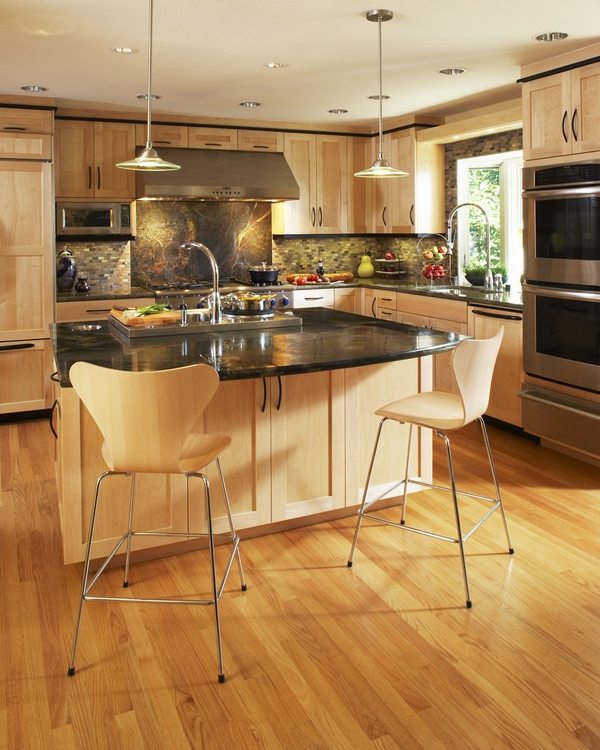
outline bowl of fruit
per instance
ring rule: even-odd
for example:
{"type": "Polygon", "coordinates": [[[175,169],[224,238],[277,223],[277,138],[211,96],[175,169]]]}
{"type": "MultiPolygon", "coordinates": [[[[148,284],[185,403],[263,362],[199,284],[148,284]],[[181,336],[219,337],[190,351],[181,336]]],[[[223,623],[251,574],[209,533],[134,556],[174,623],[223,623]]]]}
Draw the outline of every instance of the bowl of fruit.
{"type": "Polygon", "coordinates": [[[422,271],[422,275],[431,281],[444,277],[446,273],[446,269],[444,265],[444,261],[448,253],[448,248],[444,245],[438,245],[423,250],[421,254],[424,264],[422,271]]]}

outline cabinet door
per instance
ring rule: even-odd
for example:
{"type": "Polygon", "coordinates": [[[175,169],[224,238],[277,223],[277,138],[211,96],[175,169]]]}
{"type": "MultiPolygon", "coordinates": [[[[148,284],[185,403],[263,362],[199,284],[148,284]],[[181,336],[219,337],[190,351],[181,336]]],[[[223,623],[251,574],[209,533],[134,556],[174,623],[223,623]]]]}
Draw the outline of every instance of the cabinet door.
{"type": "Polygon", "coordinates": [[[2,266],[0,277],[0,340],[9,341],[49,337],[48,326],[53,317],[54,262],[53,256],[51,164],[42,162],[0,160],[0,204],[3,208],[0,214],[0,259],[2,266]]]}
{"type": "Polygon", "coordinates": [[[337,310],[341,310],[347,312],[359,314],[361,313],[361,289],[355,288],[349,289],[338,289],[334,290],[334,308],[337,310]]]}
{"type": "MultiPolygon", "coordinates": [[[[435,389],[458,394],[459,390],[454,375],[451,362],[452,358],[452,350],[434,355],[434,385],[435,389]]],[[[466,335],[468,328],[467,323],[459,323],[451,320],[436,318],[431,318],[428,326],[432,329],[447,332],[452,332],[466,335]]]]}
{"type": "Polygon", "coordinates": [[[0,126],[0,157],[14,159],[35,159],[51,161],[52,157],[52,136],[32,133],[5,132],[0,126]]]}
{"type": "Polygon", "coordinates": [[[522,90],[523,106],[524,159],[534,159],[558,156],[571,153],[570,126],[570,74],[565,72],[525,83],[522,90]]]}
{"type": "Polygon", "coordinates": [[[571,73],[571,126],[572,148],[573,153],[581,153],[600,150],[600,64],[594,64],[575,69],[571,73]]]}
{"type": "Polygon", "coordinates": [[[280,131],[270,131],[238,130],[238,141],[237,146],[238,150],[281,152],[284,150],[284,134],[280,131]]]}
{"type": "Polygon", "coordinates": [[[371,231],[371,197],[369,193],[370,180],[354,176],[354,173],[367,167],[371,164],[371,142],[369,137],[348,137],[348,233],[364,234],[371,231]]]}
{"type": "Polygon", "coordinates": [[[28,341],[0,342],[0,413],[4,414],[45,409],[50,407],[51,387],[50,375],[52,364],[52,352],[49,339],[41,339],[28,341]]]}
{"type": "Polygon", "coordinates": [[[4,107],[0,107],[0,131],[19,133],[52,134],[53,116],[51,110],[42,110],[22,108],[4,107]]]}
{"type": "Polygon", "coordinates": [[[129,170],[120,169],[115,166],[119,162],[126,161],[135,157],[135,126],[130,123],[123,123],[95,122],[94,126],[95,186],[95,197],[131,199],[135,198],[135,173],[129,170]]]}
{"type": "Polygon", "coordinates": [[[57,198],[68,198],[93,197],[95,185],[94,152],[94,122],[83,121],[57,120],[55,124],[55,192],[57,198]]]}
{"type": "Polygon", "coordinates": [[[345,502],[344,435],[344,373],[339,370],[281,377],[280,383],[272,381],[271,396],[271,464],[272,486],[272,521],[279,521],[343,507],[345,502]]]}
{"type": "Polygon", "coordinates": [[[348,178],[347,173],[347,140],[346,136],[324,135],[319,135],[316,140],[317,170],[316,210],[317,212],[316,229],[318,233],[328,234],[345,233],[347,229],[348,204],[347,195],[348,178]]]}
{"type": "Polygon", "coordinates": [[[334,307],[334,290],[316,287],[311,290],[293,290],[293,300],[294,308],[298,309],[314,307],[334,307]]]}
{"type": "Polygon", "coordinates": [[[238,134],[237,129],[227,128],[214,128],[194,127],[190,126],[188,129],[188,143],[190,148],[195,148],[219,150],[237,150],[238,134]]]}
{"type": "MultiPolygon", "coordinates": [[[[168,125],[160,123],[152,123],[152,138],[154,146],[159,149],[162,146],[184,148],[188,148],[188,130],[187,126],[168,125]]],[[[147,125],[138,123],[135,127],[136,146],[145,146],[147,135],[147,125]]]]}
{"type": "MultiPolygon", "coordinates": [[[[386,179],[376,179],[362,178],[369,183],[368,189],[370,193],[372,214],[371,219],[371,227],[370,231],[376,233],[390,233],[392,223],[390,199],[390,192],[391,188],[390,183],[394,180],[386,179]]],[[[383,149],[385,157],[390,161],[391,145],[391,135],[386,133],[383,137],[383,149]]],[[[373,137],[371,147],[371,163],[378,157],[379,147],[378,137],[373,137]]]]}
{"type": "Polygon", "coordinates": [[[494,372],[488,409],[486,413],[491,416],[514,425],[521,426],[521,400],[517,395],[520,390],[523,377],[522,350],[522,316],[518,314],[504,314],[484,308],[469,308],[469,335],[475,338],[488,338],[496,334],[500,327],[504,326],[504,333],[494,372]]]}
{"type": "MultiPolygon", "coordinates": [[[[346,387],[346,441],[347,505],[355,505],[361,501],[364,486],[380,419],[375,413],[377,409],[398,399],[417,393],[420,389],[427,390],[430,380],[421,384],[421,368],[430,373],[430,357],[354,368],[345,371],[346,387]]],[[[400,493],[392,487],[403,478],[408,438],[408,426],[389,421],[384,425],[380,446],[372,474],[369,497],[376,497],[388,489],[390,498],[400,493]]],[[[426,478],[420,462],[431,455],[431,435],[429,430],[415,431],[409,476],[426,478]]]]}
{"type": "Polygon", "coordinates": [[[297,133],[285,133],[284,138],[284,155],[299,186],[300,196],[299,200],[288,201],[273,207],[283,212],[284,233],[315,233],[317,217],[316,208],[316,186],[317,182],[316,147],[316,138],[315,134],[297,133]]]}
{"type": "Polygon", "coordinates": [[[395,168],[405,171],[408,176],[387,180],[390,184],[388,196],[389,204],[389,220],[391,233],[410,233],[414,231],[415,209],[415,183],[417,176],[415,172],[416,168],[415,159],[415,138],[413,130],[393,132],[390,138],[390,151],[387,157],[395,168]]]}

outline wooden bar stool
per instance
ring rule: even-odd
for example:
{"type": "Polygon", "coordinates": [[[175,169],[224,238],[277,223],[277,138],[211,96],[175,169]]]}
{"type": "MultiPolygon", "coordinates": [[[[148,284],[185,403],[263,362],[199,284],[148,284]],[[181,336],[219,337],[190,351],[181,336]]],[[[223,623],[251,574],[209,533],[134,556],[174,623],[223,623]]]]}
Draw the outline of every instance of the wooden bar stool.
{"type": "Polygon", "coordinates": [[[80,598],[68,672],[69,676],[75,675],[75,660],[85,601],[97,600],[204,605],[214,605],[214,611],[219,683],[224,681],[219,602],[234,560],[238,566],[242,591],[247,589],[239,548],[239,539],[233,525],[229,499],[218,457],[231,442],[228,436],[202,433],[200,425],[204,410],[217,391],[219,380],[217,372],[210,365],[198,364],[169,370],[142,372],[121,371],[77,361],[70,369],[71,384],[98,427],[104,439],[102,454],[108,469],[97,478],[90,520],[80,598]],[[137,535],[150,535],[192,538],[207,536],[211,571],[212,597],[207,599],[179,599],[99,596],[90,593],[98,579],[124,544],[126,553],[123,586],[128,587],[132,540],[137,535]],[[207,533],[133,531],[134,499],[141,504],[145,498],[135,498],[135,477],[137,473],[183,474],[189,484],[191,478],[199,478],[203,484],[206,509],[207,533]],[[90,581],[90,559],[101,489],[106,478],[114,475],[130,475],[131,479],[129,502],[128,527],[90,581]],[[215,561],[215,535],[213,531],[211,492],[209,480],[201,470],[216,460],[230,530],[225,536],[231,544],[231,551],[221,579],[218,584],[215,561]]]}
{"type": "Polygon", "coordinates": [[[453,352],[452,366],[459,390],[459,395],[440,391],[425,392],[404,398],[380,408],[375,414],[381,417],[368,472],[361,505],[359,510],[349,558],[347,565],[351,568],[363,517],[408,531],[459,544],[466,598],[466,608],[472,607],[464,550],[464,543],[498,508],[501,513],[509,554],[515,553],[512,546],[489,441],[483,417],[488,405],[493,372],[503,333],[502,327],[494,337],[480,340],[466,339],[460,342],[453,352]],[[457,536],[453,537],[406,525],[406,514],[409,462],[413,429],[413,425],[431,428],[435,435],[443,439],[446,448],[450,483],[449,487],[411,480],[412,484],[449,491],[452,495],[457,536]],[[397,523],[367,510],[383,496],[367,500],[368,489],[383,426],[389,420],[409,424],[408,452],[403,487],[401,522],[397,523]],[[479,421],[490,467],[492,479],[495,489],[495,497],[490,497],[458,490],[456,486],[451,444],[448,434],[475,420],[479,421]],[[484,514],[465,534],[462,530],[458,499],[458,494],[481,500],[489,505],[484,514]]]}

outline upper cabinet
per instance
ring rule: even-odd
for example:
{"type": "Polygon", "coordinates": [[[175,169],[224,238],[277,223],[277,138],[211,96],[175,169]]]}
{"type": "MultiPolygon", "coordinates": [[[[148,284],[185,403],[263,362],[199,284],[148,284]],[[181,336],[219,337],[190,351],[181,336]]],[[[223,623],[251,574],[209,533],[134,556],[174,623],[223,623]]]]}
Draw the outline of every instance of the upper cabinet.
{"type": "MultiPolygon", "coordinates": [[[[160,123],[153,123],[151,135],[154,147],[159,148],[163,146],[181,148],[188,148],[188,126],[169,125],[160,123]]],[[[147,125],[138,123],[135,127],[136,146],[145,147],[147,136],[147,125]]]]}
{"type": "MultiPolygon", "coordinates": [[[[417,142],[417,128],[410,128],[383,135],[383,153],[393,166],[408,173],[407,177],[367,180],[370,189],[371,221],[370,231],[377,233],[415,233],[442,232],[444,223],[444,160],[443,147],[439,144],[417,142]]],[[[373,138],[371,148],[371,162],[378,156],[378,138],[373,138]]]]}
{"type": "Polygon", "coordinates": [[[135,198],[135,172],[118,169],[116,163],[134,158],[136,137],[134,124],[123,122],[101,122],[70,120],[57,120],[55,124],[55,192],[57,198],[106,198],[131,199],[135,198]]]}
{"type": "Polygon", "coordinates": [[[600,150],[600,74],[600,64],[596,63],[560,73],[544,76],[523,84],[523,111],[524,159],[529,160],[583,153],[600,150]]]}
{"type": "Polygon", "coordinates": [[[238,141],[237,146],[238,150],[281,152],[284,150],[284,135],[282,131],[254,130],[238,130],[238,141]]]}
{"type": "Polygon", "coordinates": [[[52,131],[53,121],[52,112],[48,110],[22,109],[6,107],[0,107],[0,158],[50,161],[52,157],[52,131]]]}
{"type": "Polygon", "coordinates": [[[230,128],[211,128],[190,126],[188,129],[188,144],[190,148],[228,150],[236,150],[238,147],[238,130],[230,128]]]}
{"type": "Polygon", "coordinates": [[[275,233],[296,234],[327,234],[346,233],[348,224],[348,158],[347,154],[348,138],[344,136],[330,135],[319,135],[308,133],[284,133],[284,154],[298,184],[300,189],[300,199],[296,201],[289,201],[274,207],[274,229],[275,233]]]}

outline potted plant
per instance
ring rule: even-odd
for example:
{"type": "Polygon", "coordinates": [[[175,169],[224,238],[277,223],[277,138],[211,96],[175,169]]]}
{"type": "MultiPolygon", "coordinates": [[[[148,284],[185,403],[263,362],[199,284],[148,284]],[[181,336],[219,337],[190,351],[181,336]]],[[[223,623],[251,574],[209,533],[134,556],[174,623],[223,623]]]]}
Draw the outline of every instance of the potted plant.
{"type": "MultiPolygon", "coordinates": [[[[467,281],[474,286],[484,286],[485,284],[486,265],[481,263],[473,262],[464,267],[464,274],[467,281]]],[[[502,273],[503,284],[508,280],[506,265],[500,263],[496,263],[491,266],[492,274],[502,273]]]]}

